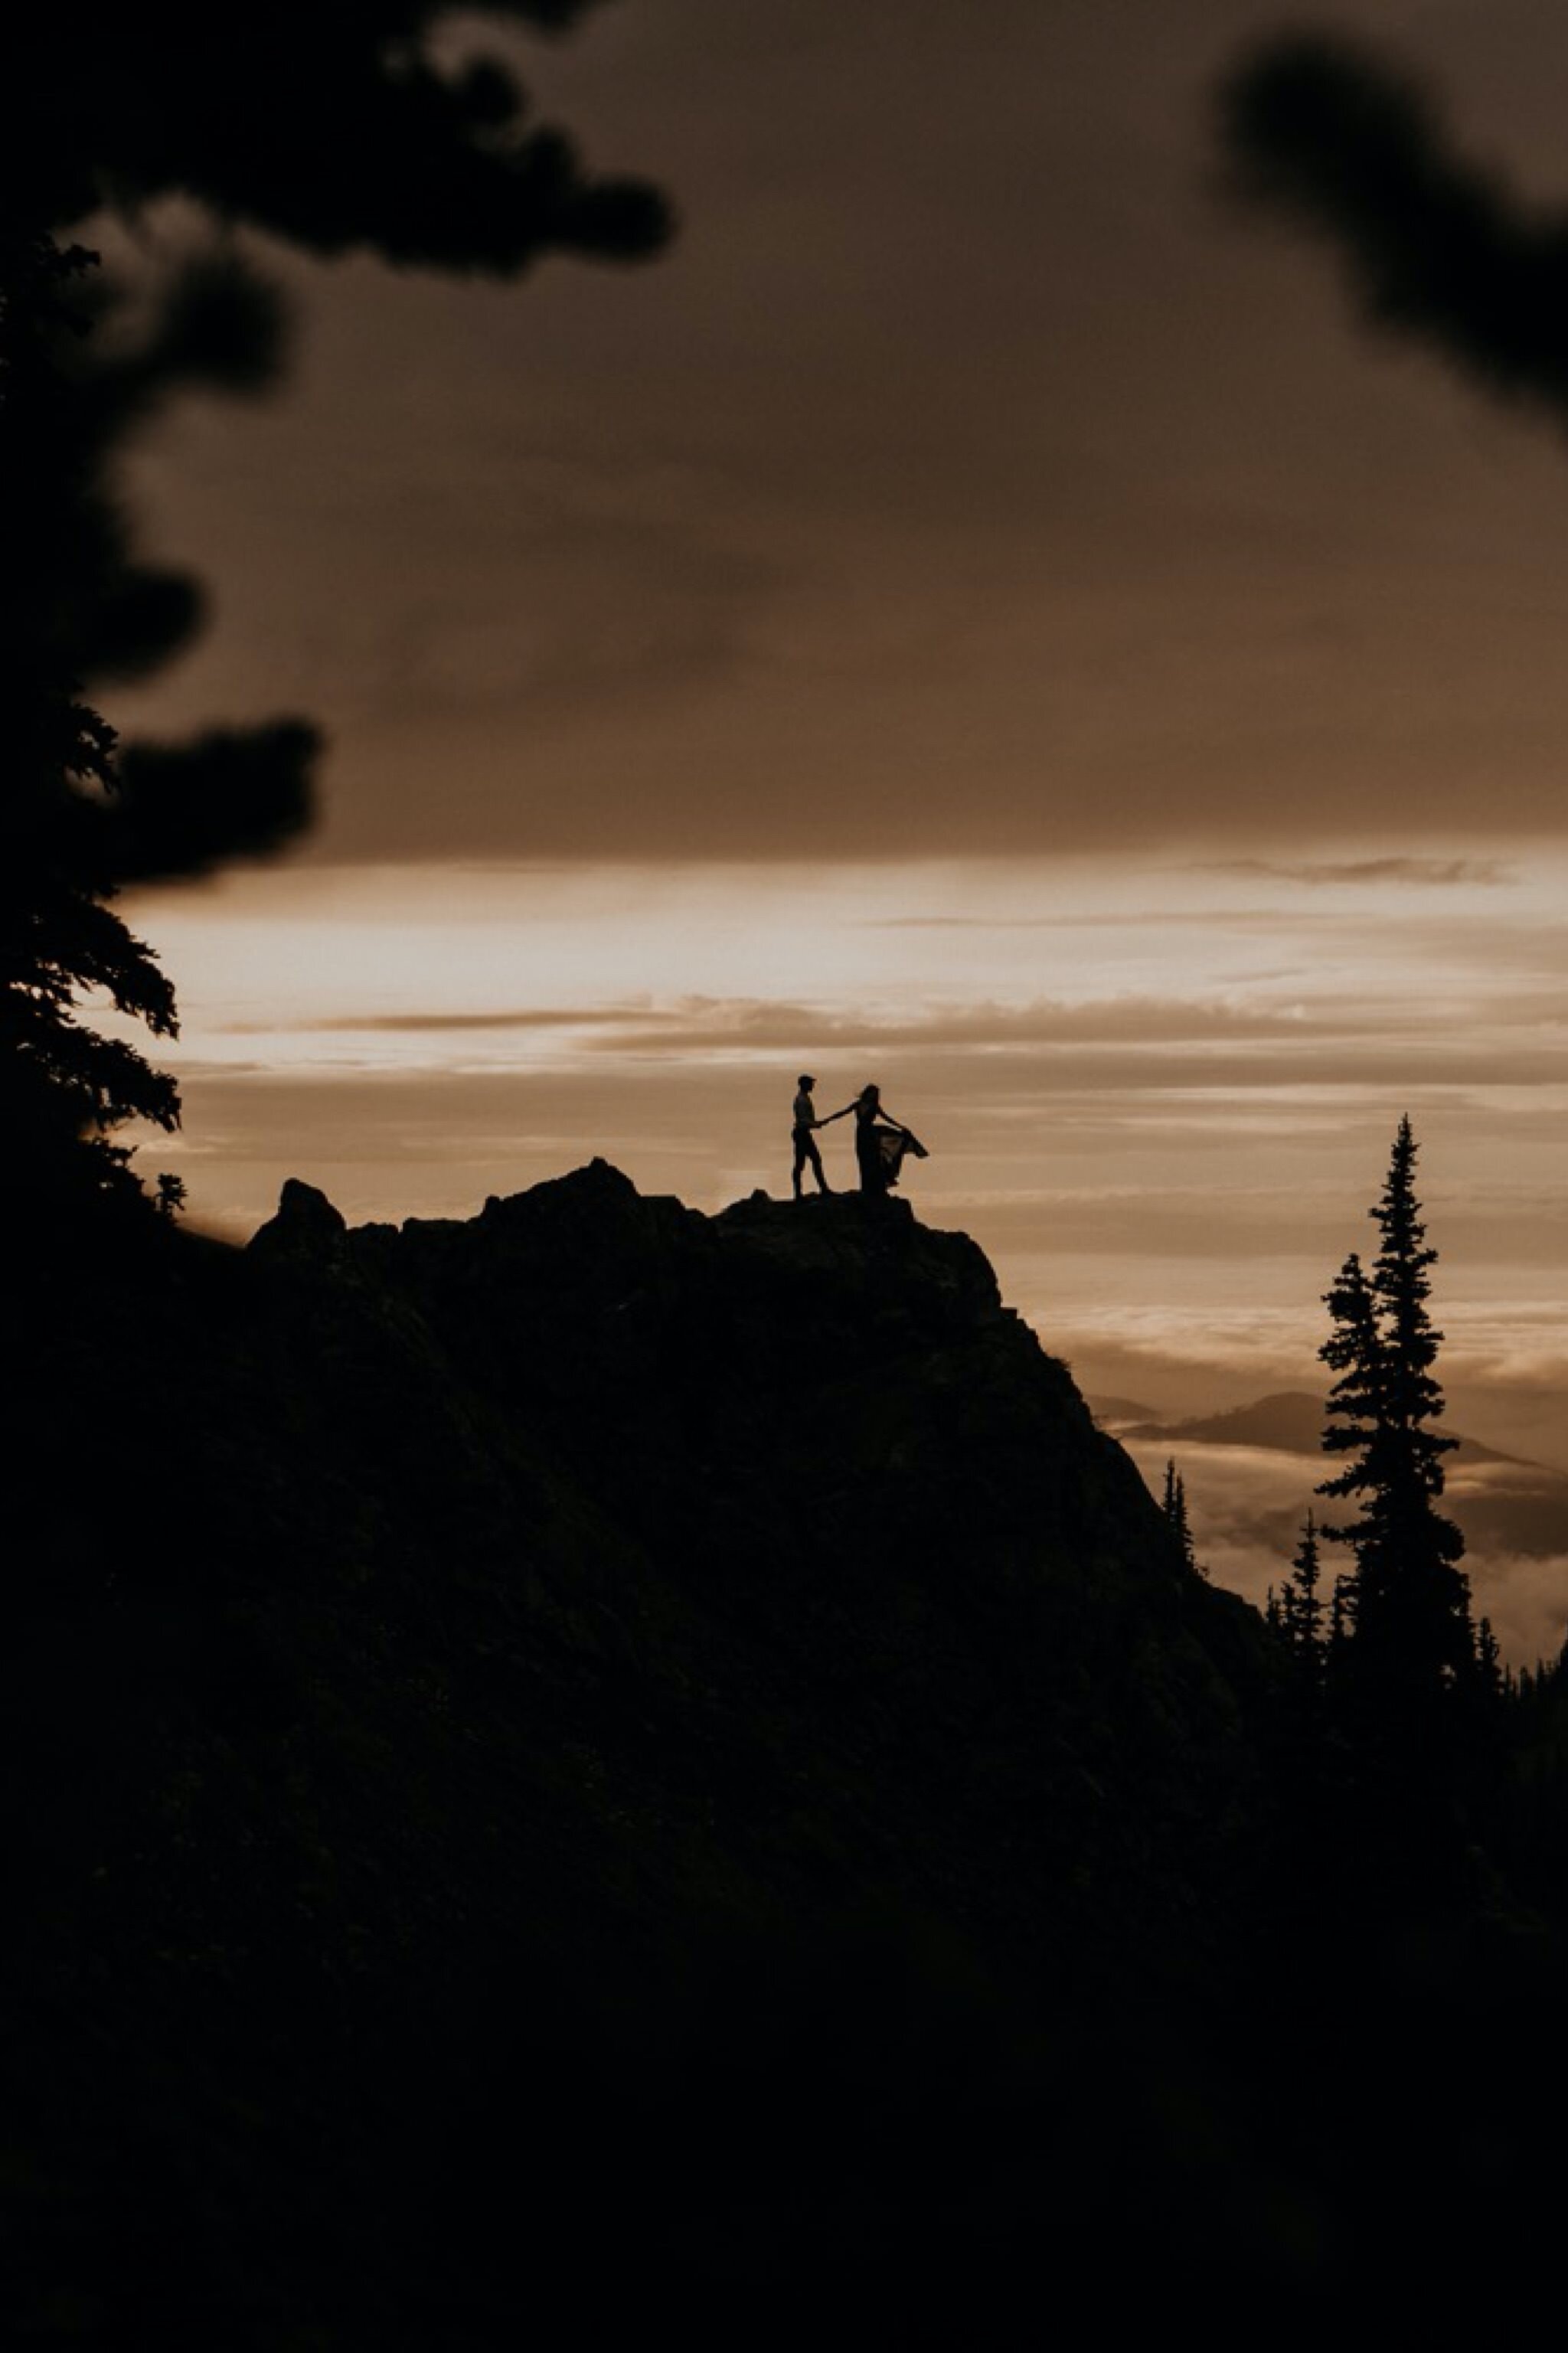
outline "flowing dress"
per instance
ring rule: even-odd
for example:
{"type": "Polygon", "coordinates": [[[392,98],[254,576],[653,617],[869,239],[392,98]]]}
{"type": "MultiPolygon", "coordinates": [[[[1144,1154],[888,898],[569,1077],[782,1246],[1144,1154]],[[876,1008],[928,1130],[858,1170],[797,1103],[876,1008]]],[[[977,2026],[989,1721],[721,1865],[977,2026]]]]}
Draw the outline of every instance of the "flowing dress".
{"type": "Polygon", "coordinates": [[[921,1158],[928,1156],[926,1149],[910,1130],[879,1123],[877,1110],[856,1103],[856,1150],[862,1193],[882,1195],[897,1183],[904,1158],[910,1155],[921,1158]]]}

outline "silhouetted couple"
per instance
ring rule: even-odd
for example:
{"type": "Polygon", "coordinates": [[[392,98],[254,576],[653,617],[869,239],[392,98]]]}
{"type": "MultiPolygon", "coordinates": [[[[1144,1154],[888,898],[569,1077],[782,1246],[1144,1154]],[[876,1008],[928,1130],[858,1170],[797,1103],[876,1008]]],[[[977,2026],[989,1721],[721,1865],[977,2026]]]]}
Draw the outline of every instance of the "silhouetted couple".
{"type": "Polygon", "coordinates": [[[830,1193],[813,1132],[853,1113],[856,1122],[856,1153],[862,1197],[881,1198],[896,1183],[904,1156],[910,1152],[924,1158],[925,1149],[912,1134],[883,1111],[878,1087],[868,1083],[852,1103],[820,1119],[816,1116],[812,1092],[815,1078],[802,1074],[794,1105],[794,1163],[792,1177],[795,1198],[802,1198],[802,1176],[808,1166],[814,1170],[819,1193],[830,1193]]]}

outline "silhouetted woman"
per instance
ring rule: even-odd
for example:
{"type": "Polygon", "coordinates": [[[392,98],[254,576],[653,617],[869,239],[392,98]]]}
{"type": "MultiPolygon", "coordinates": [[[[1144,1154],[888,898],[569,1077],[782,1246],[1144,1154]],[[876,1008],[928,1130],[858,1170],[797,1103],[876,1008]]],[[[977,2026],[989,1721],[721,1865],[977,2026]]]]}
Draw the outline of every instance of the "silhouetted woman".
{"type": "Polygon", "coordinates": [[[883,1112],[878,1086],[868,1083],[852,1105],[856,1123],[855,1145],[862,1196],[881,1197],[886,1195],[897,1164],[885,1153],[883,1139],[906,1137],[910,1133],[883,1112]]]}

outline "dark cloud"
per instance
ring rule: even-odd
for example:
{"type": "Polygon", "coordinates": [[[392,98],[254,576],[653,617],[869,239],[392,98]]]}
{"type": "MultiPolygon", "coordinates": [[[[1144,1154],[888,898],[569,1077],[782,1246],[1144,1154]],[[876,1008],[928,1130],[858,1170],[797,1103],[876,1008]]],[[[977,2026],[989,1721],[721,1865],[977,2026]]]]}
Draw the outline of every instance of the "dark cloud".
{"type": "Polygon", "coordinates": [[[1225,82],[1220,100],[1224,140],[1239,192],[1331,242],[1344,262],[1363,313],[1375,327],[1425,342],[1492,391],[1509,396],[1530,396],[1568,419],[1568,208],[1531,209],[1513,195],[1502,175],[1462,153],[1416,78],[1373,51],[1339,37],[1303,34],[1269,42],[1225,82]]]}
{"type": "MultiPolygon", "coordinates": [[[[162,728],[288,701],[321,714],[335,749],[316,858],[517,857],[679,861],[1033,854],[1357,842],[1381,856],[1411,827],[1491,853],[1490,837],[1557,828],[1568,709],[1565,479],[1553,453],[1456,421],[1441,385],[1389,382],[1311,308],[1311,287],[1213,200],[1212,88],[1258,17],[1255,1],[1120,0],[1116,7],[995,0],[982,39],[961,0],[738,10],[706,0],[627,0],[528,72],[596,153],[631,156],[679,198],[683,235],[657,269],[624,278],[547,268],[521,298],[352,265],[292,272],[310,374],[263,427],[192,424],[145,454],[149,497],[218,590],[214,634],[147,720],[162,728]]],[[[1492,93],[1535,123],[1568,29],[1544,16],[1492,93]]],[[[1498,54],[1477,16],[1449,11],[1429,37],[1463,71],[1498,54]]],[[[1375,28],[1404,12],[1369,3],[1356,16],[1375,28]]]]}

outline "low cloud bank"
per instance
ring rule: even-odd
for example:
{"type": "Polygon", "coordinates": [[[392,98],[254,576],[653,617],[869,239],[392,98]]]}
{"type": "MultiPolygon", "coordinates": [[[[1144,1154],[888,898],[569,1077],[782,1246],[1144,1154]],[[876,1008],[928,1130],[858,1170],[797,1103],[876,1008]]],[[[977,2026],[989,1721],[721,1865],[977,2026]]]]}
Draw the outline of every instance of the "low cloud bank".
{"type": "MultiPolygon", "coordinates": [[[[1490,1620],[1506,1662],[1517,1669],[1558,1653],[1568,1632],[1568,1477],[1535,1464],[1489,1461],[1454,1467],[1446,1502],[1465,1535],[1474,1610],[1490,1620]]],[[[1154,1494],[1162,1491],[1166,1461],[1174,1458],[1184,1479],[1197,1556],[1215,1581],[1262,1609],[1269,1588],[1283,1583],[1309,1508],[1321,1518],[1333,1508],[1314,1493],[1320,1459],[1279,1449],[1150,1437],[1123,1440],[1154,1494]]],[[[1350,1556],[1330,1544],[1324,1555],[1331,1577],[1350,1556]]]]}

